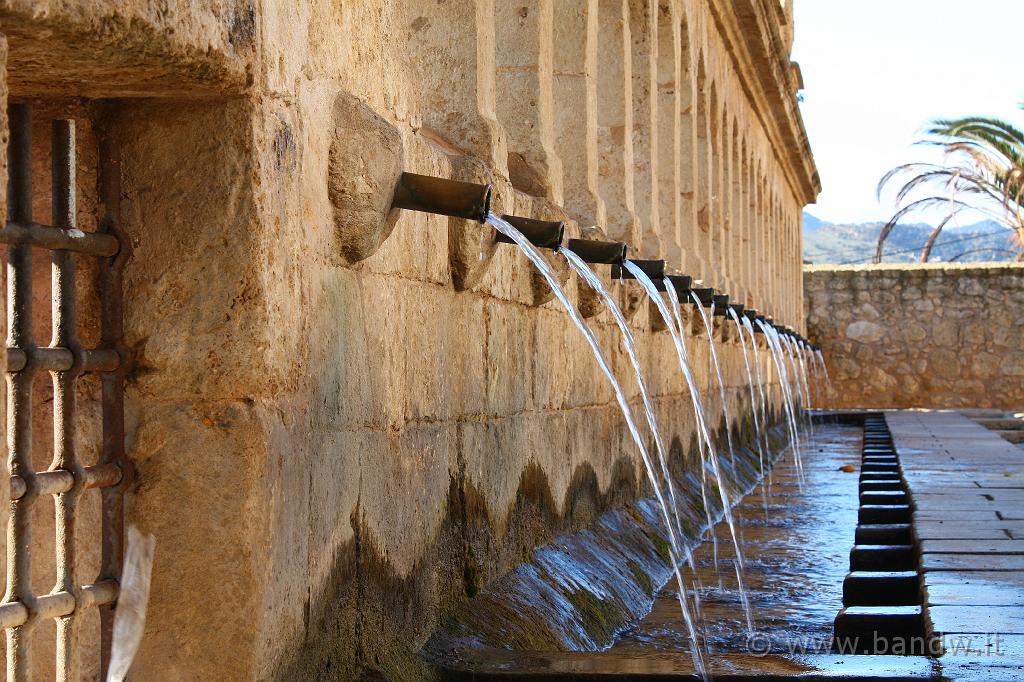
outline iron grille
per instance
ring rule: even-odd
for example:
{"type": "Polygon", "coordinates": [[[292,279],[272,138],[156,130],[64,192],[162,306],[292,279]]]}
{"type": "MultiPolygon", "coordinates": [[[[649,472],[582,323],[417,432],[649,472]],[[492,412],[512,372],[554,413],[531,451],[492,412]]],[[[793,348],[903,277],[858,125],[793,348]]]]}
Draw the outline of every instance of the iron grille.
{"type": "Polygon", "coordinates": [[[123,498],[131,473],[124,454],[123,391],[126,354],[122,345],[121,267],[125,256],[114,219],[120,191],[116,163],[106,163],[101,159],[112,158],[109,142],[100,141],[100,199],[109,211],[95,233],[76,230],[75,126],[73,120],[52,120],[52,225],[37,224],[32,216],[32,111],[27,103],[9,106],[8,187],[8,219],[0,233],[0,242],[7,244],[7,430],[10,478],[6,592],[0,605],[0,624],[6,632],[7,680],[22,681],[32,677],[32,628],[49,618],[56,621],[56,673],[59,680],[78,680],[81,614],[92,607],[100,609],[101,651],[96,652],[104,675],[109,661],[114,604],[117,599],[123,548],[123,498]],[[100,373],[101,386],[102,438],[97,464],[84,466],[75,452],[76,382],[86,372],[100,373]],[[47,594],[34,594],[32,588],[32,508],[44,496],[52,496],[55,504],[56,586],[47,594]],[[78,257],[99,258],[98,294],[100,306],[100,343],[98,348],[80,347],[75,323],[76,261],[78,257]],[[79,496],[88,488],[101,489],[100,573],[91,584],[83,584],[76,558],[79,496]],[[32,378],[44,370],[50,373],[53,389],[53,460],[46,471],[34,471],[32,445],[32,378]],[[49,345],[38,346],[32,330],[32,248],[51,251],[52,338],[49,345]]]}

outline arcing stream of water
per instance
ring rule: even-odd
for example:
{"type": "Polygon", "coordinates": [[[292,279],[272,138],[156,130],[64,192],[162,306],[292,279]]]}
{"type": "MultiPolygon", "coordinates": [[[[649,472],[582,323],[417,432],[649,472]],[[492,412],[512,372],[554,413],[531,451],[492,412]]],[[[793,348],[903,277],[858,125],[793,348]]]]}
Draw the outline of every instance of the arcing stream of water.
{"type": "Polygon", "coordinates": [[[791,390],[791,386],[786,368],[782,349],[779,343],[777,330],[758,319],[758,324],[765,336],[774,361],[782,393],[783,401],[790,432],[790,445],[793,450],[795,463],[798,473],[803,468],[799,446],[799,428],[791,390]]]}
{"type": "Polygon", "coordinates": [[[755,391],[755,386],[749,356],[747,350],[745,334],[739,316],[734,309],[730,307],[728,313],[734,322],[742,351],[749,389],[751,410],[754,425],[755,439],[757,445],[762,479],[765,473],[765,453],[760,436],[761,428],[755,391]]]}
{"type": "MultiPolygon", "coordinates": [[[[630,434],[639,452],[668,532],[670,560],[678,588],[678,599],[687,631],[695,667],[701,676],[706,679],[703,645],[681,570],[684,555],[689,566],[694,566],[681,522],[667,451],[637,353],[636,340],[615,300],[597,276],[578,255],[563,247],[558,249],[572,268],[602,299],[619,328],[623,347],[634,371],[647,422],[653,436],[657,466],[642,436],[626,396],[592,330],[566,295],[549,263],[521,232],[494,214],[488,214],[487,223],[514,242],[539,271],[586,340],[602,372],[610,383],[630,434]]],[[[701,459],[702,494],[709,527],[714,525],[705,489],[708,473],[715,479],[736,555],[736,578],[748,628],[752,633],[752,618],[743,576],[743,560],[721,464],[710,431],[702,399],[689,364],[679,299],[673,286],[666,286],[670,305],[663,300],[654,283],[643,270],[630,261],[625,261],[624,268],[642,285],[669,329],[693,406],[697,429],[697,443],[701,459]]],[[[816,362],[828,377],[820,351],[812,355],[809,347],[794,339],[784,338],[771,326],[757,320],[772,357],[780,389],[796,470],[801,473],[799,402],[805,407],[811,405],[811,376],[818,380],[816,362]]],[[[748,317],[740,317],[731,307],[727,313],[733,319],[742,349],[762,477],[766,475],[768,407],[767,391],[753,325],[748,317]],[[748,355],[746,343],[749,337],[751,351],[748,355]]],[[[693,297],[709,338],[709,360],[717,379],[730,457],[734,456],[727,392],[715,347],[712,321],[698,299],[693,297]]],[[[695,609],[699,613],[699,583],[694,591],[695,609]]]]}
{"type": "MultiPolygon", "coordinates": [[[[700,425],[707,443],[711,443],[698,393],[695,391],[691,373],[673,319],[653,282],[641,269],[627,260],[624,266],[642,285],[656,306],[671,334],[680,357],[681,369],[691,391],[691,397],[699,414],[700,425]]],[[[732,514],[730,501],[716,452],[710,450],[710,460],[718,487],[723,507],[723,514],[728,524],[736,555],[735,570],[736,568],[738,590],[746,619],[752,632],[752,621],[749,602],[743,579],[743,565],[742,554],[732,514]]],[[[709,522],[709,529],[713,529],[713,524],[709,522]]],[[[673,289],[669,285],[666,289],[673,289]]]]}
{"type": "Polygon", "coordinates": [[[707,679],[704,657],[695,620],[687,602],[687,590],[680,570],[681,562],[680,544],[676,531],[677,525],[673,523],[674,512],[670,511],[648,451],[633,416],[626,397],[592,331],[565,293],[550,265],[531,243],[514,227],[494,214],[489,212],[486,222],[499,232],[513,240],[523,253],[537,268],[586,340],[603,372],[611,385],[632,437],[642,457],[647,475],[657,499],[668,530],[670,546],[669,554],[679,591],[678,596],[680,606],[689,636],[694,664],[702,678],[707,679]]]}

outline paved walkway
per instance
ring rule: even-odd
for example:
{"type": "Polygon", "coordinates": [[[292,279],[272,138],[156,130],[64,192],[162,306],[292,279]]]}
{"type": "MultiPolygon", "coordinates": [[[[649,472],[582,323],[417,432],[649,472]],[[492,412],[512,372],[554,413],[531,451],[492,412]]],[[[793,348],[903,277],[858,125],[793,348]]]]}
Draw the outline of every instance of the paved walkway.
{"type": "Polygon", "coordinates": [[[921,550],[927,612],[934,632],[942,636],[945,652],[939,660],[945,677],[952,680],[1024,680],[1024,452],[1000,436],[956,412],[903,412],[887,413],[886,417],[915,506],[914,526],[921,550]]]}

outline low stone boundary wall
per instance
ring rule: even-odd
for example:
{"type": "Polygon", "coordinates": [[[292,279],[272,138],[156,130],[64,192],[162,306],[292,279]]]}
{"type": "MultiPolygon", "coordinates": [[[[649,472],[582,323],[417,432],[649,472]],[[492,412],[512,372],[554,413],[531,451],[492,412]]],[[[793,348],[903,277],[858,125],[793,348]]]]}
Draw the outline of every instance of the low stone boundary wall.
{"type": "Polygon", "coordinates": [[[803,271],[808,338],[822,346],[834,386],[826,399],[831,407],[919,408],[986,407],[1009,409],[1024,407],[1024,264],[954,264],[846,266],[809,266],[803,271]]]}

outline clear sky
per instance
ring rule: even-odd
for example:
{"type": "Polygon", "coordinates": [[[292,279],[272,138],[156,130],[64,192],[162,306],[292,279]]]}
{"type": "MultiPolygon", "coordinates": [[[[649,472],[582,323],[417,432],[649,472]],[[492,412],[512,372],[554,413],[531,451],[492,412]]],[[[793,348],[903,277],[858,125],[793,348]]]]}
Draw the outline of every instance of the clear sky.
{"type": "MultiPolygon", "coordinates": [[[[939,160],[938,154],[912,145],[930,120],[976,114],[1002,117],[1024,126],[1024,113],[1016,106],[1024,97],[1024,33],[1024,0],[794,0],[795,43],[792,58],[800,64],[805,86],[801,109],[823,185],[817,204],[807,207],[812,215],[834,223],[886,220],[894,212],[891,193],[876,201],[877,182],[886,171],[902,162],[939,160]]],[[[925,216],[921,222],[935,222],[935,216],[925,216]]]]}

